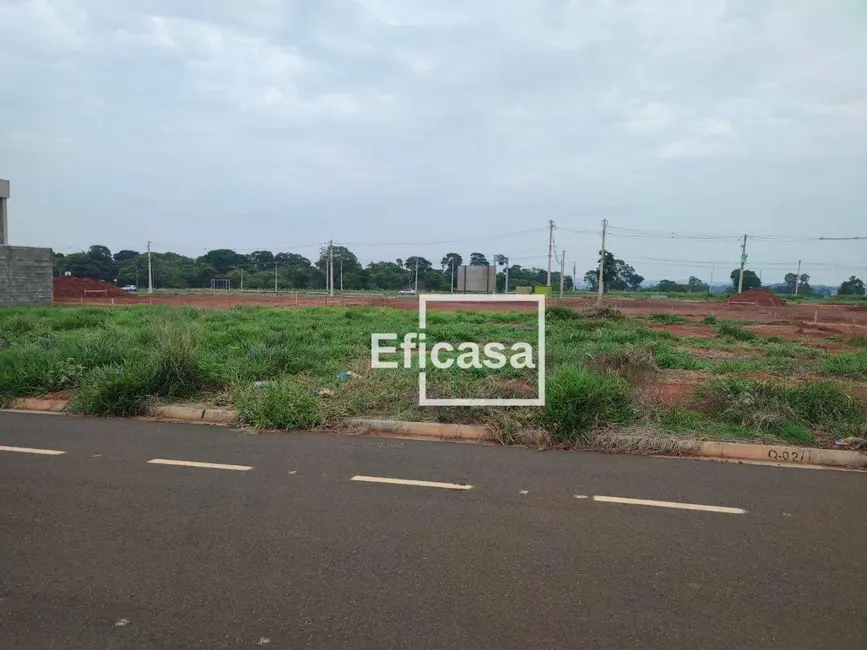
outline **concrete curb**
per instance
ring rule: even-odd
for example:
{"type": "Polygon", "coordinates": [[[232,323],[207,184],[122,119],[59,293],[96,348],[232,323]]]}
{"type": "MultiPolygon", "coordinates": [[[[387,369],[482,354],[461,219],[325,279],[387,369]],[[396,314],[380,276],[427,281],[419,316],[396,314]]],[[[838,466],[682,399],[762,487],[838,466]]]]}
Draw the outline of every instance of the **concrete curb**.
{"type": "MultiPolygon", "coordinates": [[[[867,452],[739,443],[701,442],[684,454],[702,457],[782,463],[793,465],[810,465],[857,468],[867,468],[867,452]]],[[[485,426],[356,418],[348,421],[348,425],[362,427],[367,434],[382,434],[480,442],[489,442],[497,440],[485,426]]],[[[225,425],[238,424],[239,418],[238,411],[178,406],[156,406],[148,410],[147,417],[164,420],[225,425]]],[[[32,398],[14,400],[6,404],[7,409],[37,413],[60,413],[66,410],[69,400],[53,400],[32,398]]]]}
{"type": "Polygon", "coordinates": [[[390,420],[366,419],[357,418],[349,420],[349,424],[365,428],[367,433],[383,433],[395,435],[428,437],[452,440],[456,439],[481,442],[496,440],[487,427],[470,425],[390,420]]]}
{"type": "Polygon", "coordinates": [[[857,451],[820,449],[802,447],[780,446],[739,443],[701,442],[691,454],[703,457],[785,463],[797,465],[819,465],[841,467],[867,468],[867,453],[857,451]]]}

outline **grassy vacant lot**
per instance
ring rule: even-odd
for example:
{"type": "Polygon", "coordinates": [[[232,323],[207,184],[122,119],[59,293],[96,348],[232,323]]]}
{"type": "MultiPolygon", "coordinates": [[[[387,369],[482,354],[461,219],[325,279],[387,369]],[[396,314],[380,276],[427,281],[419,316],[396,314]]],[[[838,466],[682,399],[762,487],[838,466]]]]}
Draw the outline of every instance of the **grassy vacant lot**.
{"type": "MultiPolygon", "coordinates": [[[[378,332],[404,333],[417,330],[416,312],[378,308],[319,308],[301,309],[241,308],[214,310],[143,306],[120,308],[41,308],[0,310],[0,399],[68,392],[74,410],[86,414],[124,416],[139,414],[152,401],[192,403],[235,407],[250,428],[283,429],[337,426],[347,418],[359,416],[488,424],[504,441],[538,444],[587,444],[614,431],[646,435],[668,434],[709,439],[746,439],[829,445],[829,440],[858,433],[866,422],[862,395],[867,394],[867,350],[863,340],[849,342],[852,350],[835,356],[806,344],[758,338],[739,324],[705,319],[706,337],[678,337],[658,327],[681,320],[664,315],[627,319],[611,308],[581,313],[562,307],[549,307],[546,331],[548,379],[546,407],[468,408],[417,406],[417,369],[370,370],[370,333],[378,332]],[[676,400],[669,399],[672,385],[689,388],[676,400]],[[346,380],[337,376],[344,370],[357,375],[346,380]]],[[[536,345],[535,314],[430,311],[426,333],[428,349],[435,341],[526,342],[536,345]]],[[[429,370],[428,392],[431,397],[534,397],[534,370],[452,370],[429,370]]]]}

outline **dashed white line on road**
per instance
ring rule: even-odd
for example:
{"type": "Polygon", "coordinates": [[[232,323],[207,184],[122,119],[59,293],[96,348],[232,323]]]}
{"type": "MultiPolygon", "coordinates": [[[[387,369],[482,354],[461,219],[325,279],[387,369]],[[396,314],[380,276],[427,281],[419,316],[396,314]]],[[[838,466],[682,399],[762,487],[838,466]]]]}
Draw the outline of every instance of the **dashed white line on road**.
{"type": "Polygon", "coordinates": [[[163,459],[153,459],[146,462],[150,464],[177,466],[182,466],[202,468],[217,469],[240,471],[247,471],[253,468],[250,466],[210,463],[204,462],[186,461],[163,459]]]}
{"type": "Polygon", "coordinates": [[[712,512],[728,514],[747,514],[746,510],[739,508],[686,503],[627,498],[606,496],[592,496],[593,500],[599,502],[614,503],[632,505],[637,505],[676,509],[691,510],[712,512]]]}
{"type": "Polygon", "coordinates": [[[519,494],[524,495],[526,495],[530,492],[527,490],[521,490],[520,489],[519,494]]]}
{"type": "Polygon", "coordinates": [[[574,498],[577,499],[582,500],[590,498],[586,495],[574,495],[574,498]]]}
{"type": "Polygon", "coordinates": [[[403,479],[383,477],[357,475],[352,477],[351,481],[355,481],[384,484],[391,484],[424,487],[428,487],[458,490],[469,490],[474,487],[471,485],[450,483],[403,479]]]}
{"type": "Polygon", "coordinates": [[[0,446],[0,451],[13,452],[26,453],[44,455],[61,455],[66,453],[65,451],[45,449],[5,446],[0,446]]]}

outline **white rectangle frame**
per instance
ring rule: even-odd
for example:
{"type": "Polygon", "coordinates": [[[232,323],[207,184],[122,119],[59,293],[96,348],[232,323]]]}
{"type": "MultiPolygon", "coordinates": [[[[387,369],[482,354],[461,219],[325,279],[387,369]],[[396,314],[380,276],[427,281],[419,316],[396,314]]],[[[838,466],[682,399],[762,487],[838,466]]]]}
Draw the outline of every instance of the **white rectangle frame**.
{"type": "Polygon", "coordinates": [[[482,294],[478,295],[466,294],[419,294],[419,331],[426,329],[427,311],[427,303],[432,302],[516,302],[533,303],[537,304],[538,324],[538,359],[537,398],[501,398],[491,399],[453,398],[439,399],[426,397],[426,371],[419,371],[419,406],[545,406],[545,294],[482,294]]]}

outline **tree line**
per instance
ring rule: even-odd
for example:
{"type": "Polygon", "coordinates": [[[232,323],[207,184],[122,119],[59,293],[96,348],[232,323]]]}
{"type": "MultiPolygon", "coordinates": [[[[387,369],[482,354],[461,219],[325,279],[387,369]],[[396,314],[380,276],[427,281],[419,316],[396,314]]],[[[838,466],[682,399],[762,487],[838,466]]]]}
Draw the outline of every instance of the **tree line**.
{"type": "MultiPolygon", "coordinates": [[[[212,250],[199,257],[190,257],[174,253],[151,253],[155,288],[208,288],[214,279],[228,279],[233,288],[273,289],[276,283],[278,289],[326,289],[329,248],[324,245],[314,261],[299,254],[261,250],[246,254],[229,249],[212,250]]],[[[415,287],[417,270],[419,290],[448,291],[457,278],[457,267],[464,264],[463,255],[453,252],[443,256],[438,266],[424,257],[416,256],[362,264],[354,253],[344,246],[333,246],[335,288],[350,290],[397,290],[415,287]]],[[[90,277],[125,285],[147,286],[148,262],[146,253],[124,249],[113,254],[107,246],[93,245],[86,251],[68,254],[54,253],[54,274],[60,276],[68,272],[77,277],[90,277]]],[[[645,291],[665,293],[709,293],[709,285],[692,275],[685,284],[665,279],[652,286],[643,286],[645,280],[632,266],[609,251],[605,251],[603,274],[605,291],[645,291]]],[[[509,287],[546,285],[547,270],[513,264],[508,267],[509,287]]],[[[798,283],[798,295],[813,295],[809,274],[787,273],[782,282],[766,287],[780,294],[793,294],[798,283]]],[[[852,276],[838,288],[838,295],[864,295],[865,285],[861,279],[852,276]]],[[[744,269],[743,290],[762,287],[761,278],[752,270],[744,269]]],[[[584,288],[598,291],[598,263],[583,276],[584,288]]],[[[505,291],[505,257],[498,256],[497,292],[505,291]]],[[[483,253],[473,252],[468,257],[469,266],[487,266],[490,262],[483,253]]],[[[731,271],[729,291],[737,291],[740,271],[735,269],[731,271]]],[[[560,271],[552,271],[551,285],[556,288],[560,283],[560,271]]],[[[565,290],[573,290],[572,276],[564,277],[565,290]]]]}
{"type": "MultiPolygon", "coordinates": [[[[330,252],[328,246],[321,247],[317,259],[312,260],[299,254],[261,250],[246,254],[229,249],[212,250],[199,257],[190,257],[174,253],[151,253],[154,282],[156,288],[208,288],[214,279],[229,280],[232,288],[263,289],[278,289],[326,290],[329,255],[333,254],[335,289],[380,291],[416,288],[416,276],[419,290],[448,291],[452,282],[457,283],[457,268],[465,263],[463,256],[455,251],[443,256],[438,265],[422,256],[410,256],[392,261],[370,262],[364,266],[355,254],[346,247],[335,245],[330,252]]],[[[54,274],[96,278],[122,285],[148,286],[148,253],[124,249],[113,254],[107,246],[93,245],[86,251],[68,254],[54,253],[54,274]]],[[[533,267],[526,268],[516,264],[508,266],[509,289],[522,285],[545,285],[548,271],[533,267]]],[[[483,253],[472,252],[469,257],[469,266],[487,266],[490,262],[483,253]]],[[[505,268],[497,276],[497,291],[505,290],[505,268]]],[[[560,273],[552,274],[552,284],[559,287],[560,273]]],[[[565,288],[572,290],[571,276],[564,279],[565,288]]],[[[494,262],[501,265],[507,261],[501,257],[494,262]]]]}

